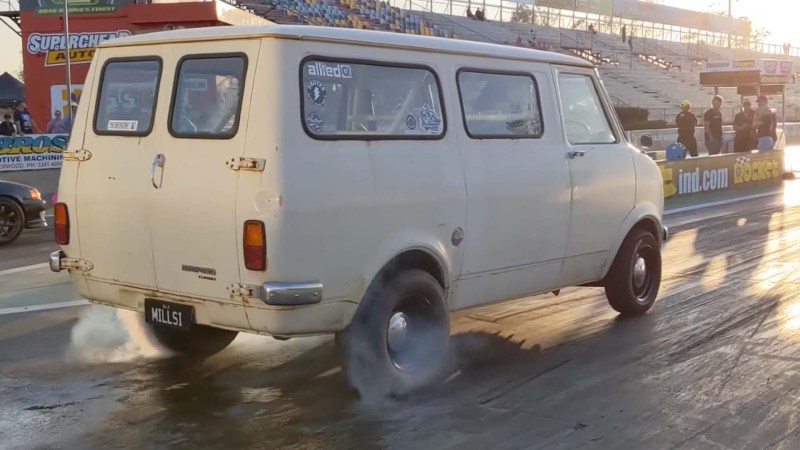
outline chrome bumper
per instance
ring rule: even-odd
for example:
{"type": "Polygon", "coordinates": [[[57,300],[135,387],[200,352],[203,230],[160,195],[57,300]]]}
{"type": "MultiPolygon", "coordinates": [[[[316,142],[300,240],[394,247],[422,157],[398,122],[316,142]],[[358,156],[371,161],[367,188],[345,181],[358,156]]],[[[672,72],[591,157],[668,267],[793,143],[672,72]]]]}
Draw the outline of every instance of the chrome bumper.
{"type": "Polygon", "coordinates": [[[668,241],[670,237],[669,232],[669,230],[667,226],[663,226],[662,225],[663,229],[662,243],[668,241]]]}
{"type": "Polygon", "coordinates": [[[64,269],[61,264],[61,260],[64,255],[63,251],[59,250],[59,251],[52,252],[49,256],[49,264],[51,271],[55,272],[59,272],[64,269]]]}
{"type": "Polygon", "coordinates": [[[286,282],[266,282],[261,285],[261,289],[259,289],[258,296],[265,304],[279,306],[292,306],[316,304],[321,302],[323,285],[318,282],[284,283],[286,282]]]}

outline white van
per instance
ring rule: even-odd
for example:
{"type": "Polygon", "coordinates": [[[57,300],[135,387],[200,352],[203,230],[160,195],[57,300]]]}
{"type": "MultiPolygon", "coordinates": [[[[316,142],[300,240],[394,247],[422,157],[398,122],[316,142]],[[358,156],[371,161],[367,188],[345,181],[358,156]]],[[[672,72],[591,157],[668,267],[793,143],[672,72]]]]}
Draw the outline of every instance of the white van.
{"type": "Polygon", "coordinates": [[[68,269],[81,294],[93,302],[143,312],[160,342],[179,353],[206,356],[224,349],[241,330],[281,338],[336,333],[350,383],[360,389],[378,383],[385,393],[405,392],[441,372],[449,334],[449,311],[548,292],[575,285],[604,286],[612,307],[623,315],[643,315],[656,299],[661,279],[661,245],[664,240],[662,178],[654,161],[628,143],[595,69],[583,60],[558,54],[498,45],[360,30],[276,25],[256,27],[219,27],[154,33],[107,41],[95,53],[63,165],[54,220],[60,250],[50,256],[53,271],[68,269]]]}

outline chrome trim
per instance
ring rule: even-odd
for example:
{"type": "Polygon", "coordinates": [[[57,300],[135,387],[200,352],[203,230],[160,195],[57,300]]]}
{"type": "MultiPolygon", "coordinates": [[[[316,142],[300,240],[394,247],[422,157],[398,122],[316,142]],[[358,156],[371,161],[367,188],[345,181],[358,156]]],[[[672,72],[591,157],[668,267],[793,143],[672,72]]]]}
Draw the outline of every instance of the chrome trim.
{"type": "Polygon", "coordinates": [[[60,272],[62,269],[61,263],[61,259],[64,255],[63,251],[60,250],[50,253],[49,258],[49,264],[51,271],[56,272],[60,272]]]}
{"type": "Polygon", "coordinates": [[[662,225],[663,231],[662,242],[667,242],[669,239],[670,238],[669,231],[668,227],[664,225],[663,227],[662,225]]]}
{"type": "Polygon", "coordinates": [[[323,285],[318,282],[301,282],[297,283],[287,282],[266,282],[262,284],[257,296],[267,305],[290,306],[316,304],[321,302],[323,285]]]}

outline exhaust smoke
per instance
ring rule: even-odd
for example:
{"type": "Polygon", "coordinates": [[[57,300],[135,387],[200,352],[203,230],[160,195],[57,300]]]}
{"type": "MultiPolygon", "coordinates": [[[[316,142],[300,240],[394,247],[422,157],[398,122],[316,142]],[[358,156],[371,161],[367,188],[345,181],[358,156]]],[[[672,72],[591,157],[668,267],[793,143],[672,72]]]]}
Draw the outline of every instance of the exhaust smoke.
{"type": "Polygon", "coordinates": [[[136,312],[98,305],[92,305],[81,317],[71,330],[71,343],[67,357],[72,360],[91,364],[106,363],[120,363],[129,362],[141,359],[153,359],[169,357],[171,353],[157,343],[144,320],[144,316],[136,312]]]}

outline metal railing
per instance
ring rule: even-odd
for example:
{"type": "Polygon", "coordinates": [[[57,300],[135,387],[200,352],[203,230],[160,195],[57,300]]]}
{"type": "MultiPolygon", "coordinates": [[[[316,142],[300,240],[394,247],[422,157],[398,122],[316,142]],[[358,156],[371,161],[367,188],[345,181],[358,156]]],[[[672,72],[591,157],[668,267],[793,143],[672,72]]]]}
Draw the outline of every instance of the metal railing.
{"type": "MultiPolygon", "coordinates": [[[[677,107],[671,108],[645,108],[649,111],[648,120],[653,121],[663,120],[670,126],[675,126],[675,118],[681,110],[677,107]]],[[[742,111],[740,107],[722,107],[721,110],[723,118],[723,124],[728,125],[733,124],[736,114],[742,111]]],[[[800,121],[800,108],[786,108],[786,122],[796,122],[800,121]]],[[[699,126],[703,126],[703,115],[708,108],[695,107],[691,110],[697,117],[699,126]]],[[[779,121],[783,121],[782,113],[782,109],[779,104],[771,106],[777,115],[779,121]]]]}

